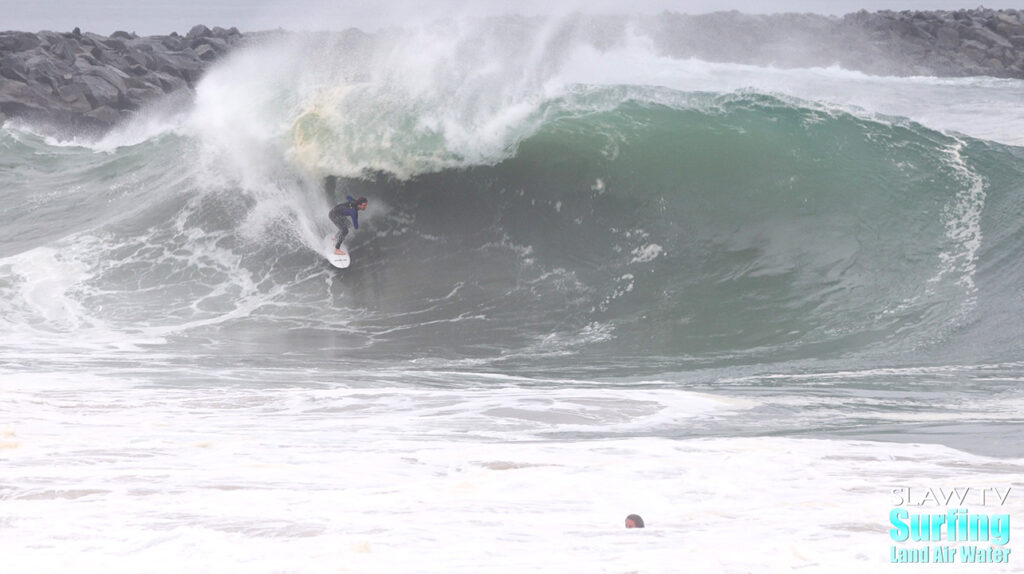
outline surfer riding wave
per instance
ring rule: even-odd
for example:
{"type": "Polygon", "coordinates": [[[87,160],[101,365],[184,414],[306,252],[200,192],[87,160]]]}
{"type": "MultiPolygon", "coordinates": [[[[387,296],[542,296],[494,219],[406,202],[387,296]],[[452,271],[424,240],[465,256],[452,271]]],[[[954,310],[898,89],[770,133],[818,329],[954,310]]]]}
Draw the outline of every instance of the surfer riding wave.
{"type": "Polygon", "coordinates": [[[355,199],[350,196],[346,196],[347,201],[338,204],[332,208],[329,214],[330,220],[337,226],[339,230],[335,237],[334,253],[338,255],[345,254],[341,249],[342,243],[349,232],[349,219],[351,219],[351,224],[352,228],[358,230],[358,212],[366,209],[368,202],[367,198],[363,197],[355,199]]]}

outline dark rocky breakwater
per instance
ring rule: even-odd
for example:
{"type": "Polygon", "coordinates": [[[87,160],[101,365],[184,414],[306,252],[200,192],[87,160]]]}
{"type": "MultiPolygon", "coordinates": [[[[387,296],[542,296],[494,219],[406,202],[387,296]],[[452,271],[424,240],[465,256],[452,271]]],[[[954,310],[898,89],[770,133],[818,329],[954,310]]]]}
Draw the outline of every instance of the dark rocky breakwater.
{"type": "Polygon", "coordinates": [[[835,65],[872,74],[906,76],[912,75],[949,77],[982,76],[1024,79],[1024,10],[992,10],[979,8],[974,10],[945,11],[859,12],[836,18],[807,14],[749,15],[732,12],[695,16],[669,15],[653,20],[649,28],[662,50],[675,57],[694,57],[709,61],[743,63],[784,67],[824,67],[835,65]]]}
{"type": "MultiPolygon", "coordinates": [[[[1024,79],[1024,10],[977,10],[913,12],[860,12],[839,17],[804,14],[753,15],[728,12],[694,16],[666,13],[644,19],[639,24],[665,54],[680,57],[694,57],[713,62],[730,62],[787,67],[832,66],[885,75],[984,76],[1024,79]]],[[[208,28],[199,24],[186,34],[143,37],[120,31],[108,37],[83,32],[0,32],[0,122],[17,117],[64,132],[103,132],[149,103],[176,93],[189,96],[208,66],[230,51],[266,33],[241,34],[237,29],[208,28]]],[[[592,17],[609,36],[624,33],[622,18],[592,17]]]]}
{"type": "Polygon", "coordinates": [[[75,30],[69,33],[45,32],[0,32],[0,119],[19,117],[46,125],[58,131],[103,132],[147,103],[171,94],[190,93],[208,66],[244,40],[238,29],[208,28],[199,24],[184,36],[174,33],[164,36],[141,37],[127,32],[116,32],[107,37],[75,30]]]}
{"type": "MultiPolygon", "coordinates": [[[[1024,10],[1006,10],[1000,11],[980,9],[949,12],[885,12],[872,14],[864,12],[848,16],[841,22],[844,27],[863,29],[870,42],[895,57],[897,61],[890,65],[891,73],[904,74],[912,73],[941,76],[986,76],[1016,78],[1024,78],[1024,10]]],[[[870,71],[870,66],[862,66],[870,71]]]]}

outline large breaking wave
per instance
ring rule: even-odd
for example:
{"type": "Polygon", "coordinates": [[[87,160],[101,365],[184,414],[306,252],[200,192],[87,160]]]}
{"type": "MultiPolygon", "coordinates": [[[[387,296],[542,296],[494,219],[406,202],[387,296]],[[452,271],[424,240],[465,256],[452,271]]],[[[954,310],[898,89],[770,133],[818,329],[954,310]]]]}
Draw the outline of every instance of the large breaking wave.
{"type": "Polygon", "coordinates": [[[815,99],[816,89],[850,75],[838,70],[780,71],[669,61],[625,31],[609,40],[591,28],[571,33],[526,21],[480,31],[434,28],[395,40],[352,33],[272,44],[235,55],[208,75],[187,115],[171,118],[155,113],[95,144],[66,145],[10,127],[3,132],[5,216],[0,281],[7,347],[42,353],[55,338],[98,352],[177,345],[219,354],[372,357],[505,364],[529,357],[531,368],[722,366],[810,359],[867,363],[1012,360],[1020,334],[1019,253],[1024,244],[1021,148],[942,130],[900,117],[891,104],[868,109],[815,99]],[[371,197],[372,207],[350,243],[355,264],[339,274],[317,254],[331,202],[346,193],[371,197]],[[338,197],[323,192],[326,175],[340,175],[338,197]],[[754,87],[733,85],[743,75],[754,87]],[[779,85],[801,85],[791,95],[779,85]]]}

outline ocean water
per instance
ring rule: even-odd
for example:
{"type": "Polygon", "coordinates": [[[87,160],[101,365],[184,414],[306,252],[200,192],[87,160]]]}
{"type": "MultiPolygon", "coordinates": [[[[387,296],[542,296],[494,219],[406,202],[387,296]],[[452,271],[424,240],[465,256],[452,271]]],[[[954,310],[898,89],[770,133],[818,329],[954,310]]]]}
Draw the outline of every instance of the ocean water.
{"type": "Polygon", "coordinates": [[[872,77],[838,68],[786,69],[666,58],[638,27],[607,30],[584,18],[458,20],[399,30],[270,36],[214,65],[190,102],[158,102],[101,139],[59,138],[36,126],[11,121],[0,130],[0,535],[3,572],[709,572],[1024,571],[1020,556],[998,565],[893,564],[896,551],[932,546],[1015,548],[989,540],[894,540],[891,510],[938,514],[965,507],[973,514],[1024,516],[1024,322],[1024,114],[1021,80],[872,77]],[[368,196],[371,204],[348,241],[353,267],[336,271],[320,252],[330,206],[345,194],[368,196]],[[622,528],[630,512],[644,516],[645,530],[622,528]],[[326,176],[338,177],[336,196],[323,189],[326,176]]]}

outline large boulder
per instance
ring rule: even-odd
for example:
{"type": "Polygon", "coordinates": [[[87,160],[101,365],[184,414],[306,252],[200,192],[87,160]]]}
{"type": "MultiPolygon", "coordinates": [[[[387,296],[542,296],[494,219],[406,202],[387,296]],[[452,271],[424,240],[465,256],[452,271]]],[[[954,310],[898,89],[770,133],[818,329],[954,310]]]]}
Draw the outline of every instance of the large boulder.
{"type": "Polygon", "coordinates": [[[93,108],[106,107],[119,108],[121,103],[121,91],[105,79],[97,75],[87,74],[83,74],[77,78],[77,84],[83,88],[86,97],[92,105],[93,108]]]}
{"type": "Polygon", "coordinates": [[[187,37],[188,39],[205,38],[213,36],[213,32],[207,27],[203,25],[196,25],[188,32],[187,37]]]}
{"type": "Polygon", "coordinates": [[[957,48],[960,43],[960,34],[953,26],[944,25],[936,30],[936,45],[937,49],[950,50],[957,48]]]}
{"type": "Polygon", "coordinates": [[[38,86],[14,81],[2,81],[0,85],[0,111],[9,116],[28,115],[36,116],[40,114],[45,114],[53,105],[51,94],[38,86]]]}
{"type": "Polygon", "coordinates": [[[60,87],[57,91],[60,98],[71,112],[78,113],[85,113],[91,111],[94,106],[87,95],[85,87],[81,84],[76,83],[60,87]]]}
{"type": "Polygon", "coordinates": [[[0,35],[0,53],[10,53],[23,52],[34,49],[42,44],[42,40],[34,34],[23,32],[8,32],[0,35]]]}

